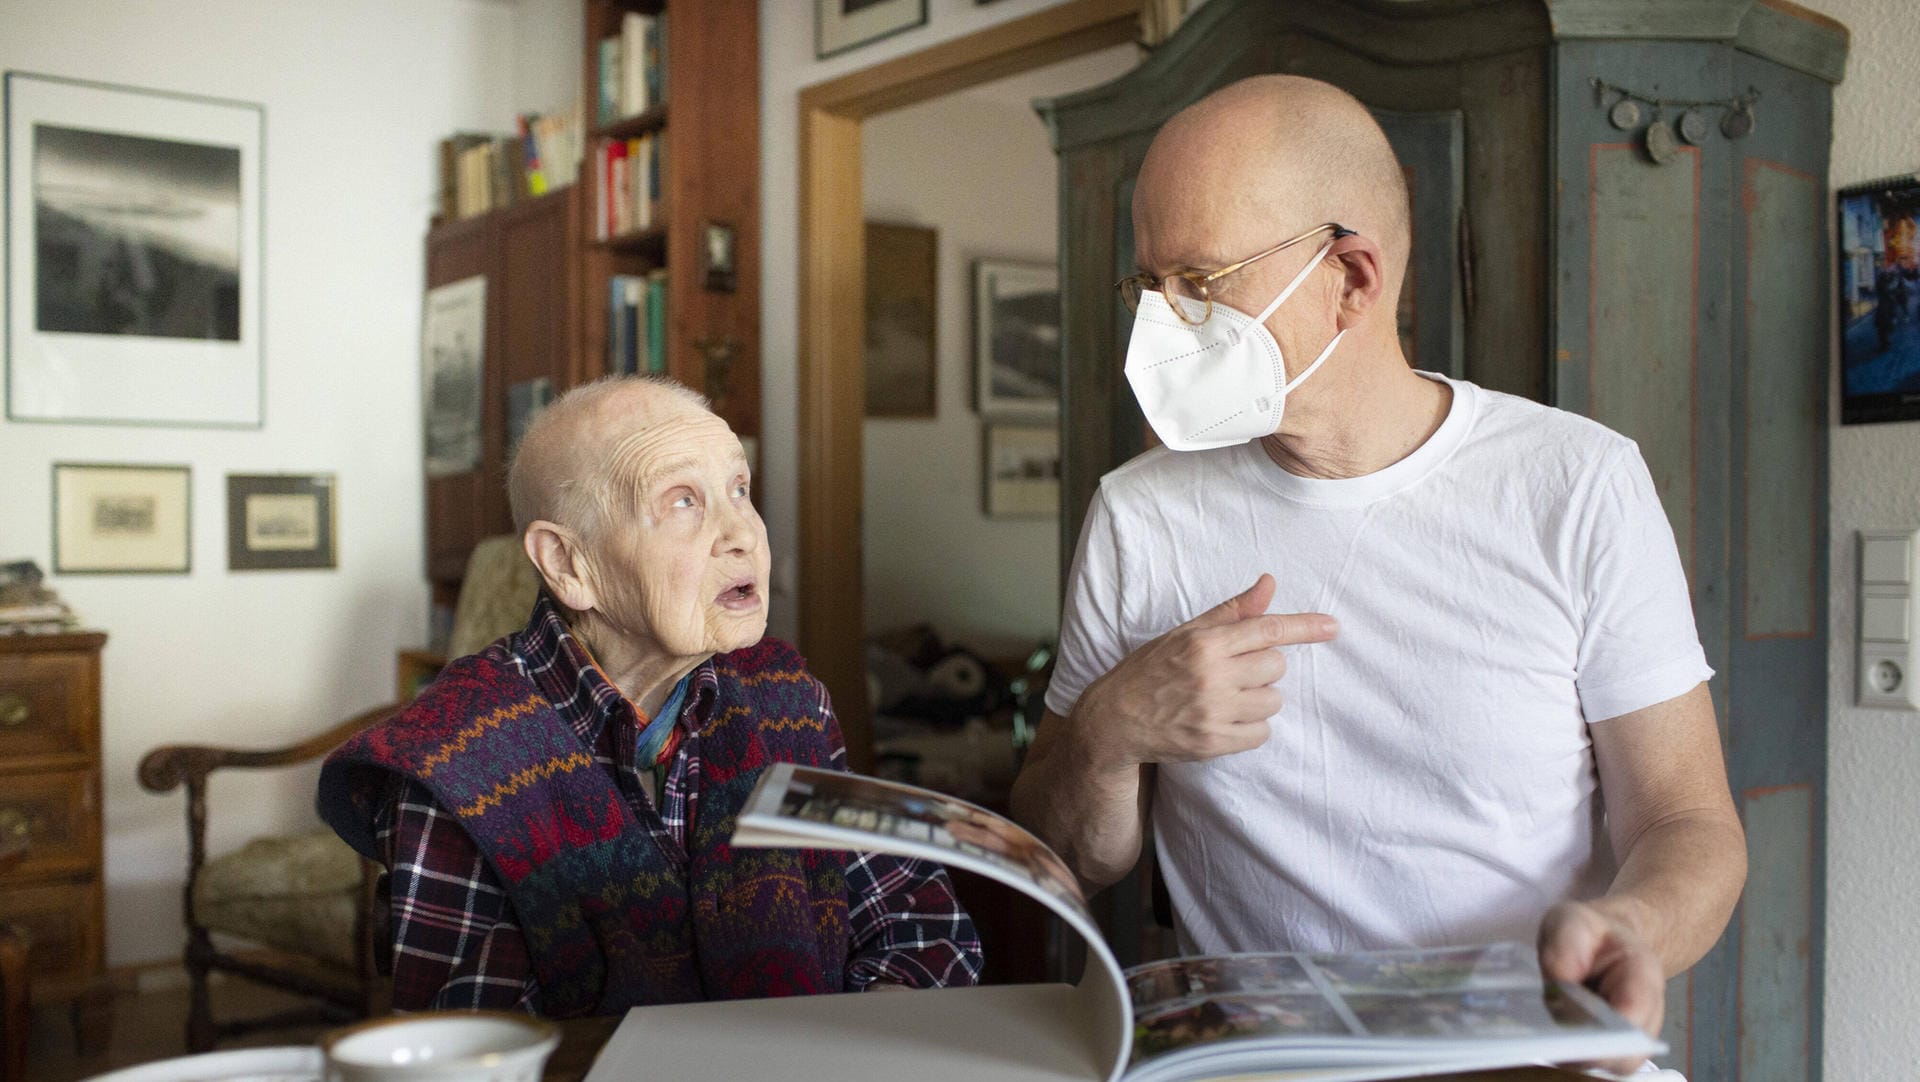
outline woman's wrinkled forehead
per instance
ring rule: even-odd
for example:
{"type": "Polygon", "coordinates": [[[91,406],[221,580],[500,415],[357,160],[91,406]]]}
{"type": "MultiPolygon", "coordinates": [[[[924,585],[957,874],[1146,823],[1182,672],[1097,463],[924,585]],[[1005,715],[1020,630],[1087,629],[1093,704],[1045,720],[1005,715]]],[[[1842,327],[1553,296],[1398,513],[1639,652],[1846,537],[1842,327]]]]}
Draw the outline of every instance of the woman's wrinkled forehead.
{"type": "Polygon", "coordinates": [[[617,435],[608,451],[603,477],[607,488],[614,492],[636,494],[648,491],[668,475],[685,473],[702,474],[731,471],[744,464],[745,458],[741,443],[722,419],[710,412],[688,406],[652,411],[636,425],[617,435]]]}

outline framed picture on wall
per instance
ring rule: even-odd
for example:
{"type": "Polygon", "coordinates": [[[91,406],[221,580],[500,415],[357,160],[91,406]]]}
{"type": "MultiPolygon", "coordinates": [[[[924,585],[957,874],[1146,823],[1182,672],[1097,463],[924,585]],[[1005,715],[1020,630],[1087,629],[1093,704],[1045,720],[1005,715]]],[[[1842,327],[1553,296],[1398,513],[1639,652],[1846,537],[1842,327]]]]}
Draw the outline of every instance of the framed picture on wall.
{"type": "Polygon", "coordinates": [[[816,32],[816,57],[822,59],[924,24],[927,20],[927,0],[815,0],[816,32]]]}
{"type": "Polygon", "coordinates": [[[1050,420],[1058,415],[1061,380],[1059,273],[1055,264],[981,260],[974,263],[974,296],[976,407],[984,419],[1050,420]]]}
{"type": "Polygon", "coordinates": [[[1920,177],[1910,175],[1873,181],[1838,191],[1838,216],[1842,394],[1842,422],[1846,424],[1920,420],[1920,177]]]}
{"type": "Polygon", "coordinates": [[[188,573],[191,568],[190,530],[191,474],[188,466],[55,463],[53,467],[53,569],[55,574],[128,573],[188,573]]]}
{"type": "Polygon", "coordinates": [[[937,231],[931,228],[868,222],[866,226],[866,416],[881,418],[933,418],[937,412],[937,231]]]}
{"type": "Polygon", "coordinates": [[[253,428],[262,425],[262,154],[265,112],[254,104],[11,72],[5,75],[6,338],[7,414],[11,420],[253,428]]]}
{"type": "Polygon", "coordinates": [[[337,533],[335,515],[335,479],[333,474],[303,475],[227,475],[228,569],[232,570],[324,569],[337,567],[337,533]]]}
{"type": "Polygon", "coordinates": [[[984,513],[991,518],[1035,518],[1056,516],[1059,509],[1060,452],[1057,425],[989,424],[983,426],[984,462],[984,513]]]}
{"type": "Polygon", "coordinates": [[[431,289],[426,293],[422,335],[425,473],[429,479],[457,475],[479,468],[482,448],[481,422],[486,302],[486,278],[474,276],[431,289]]]}

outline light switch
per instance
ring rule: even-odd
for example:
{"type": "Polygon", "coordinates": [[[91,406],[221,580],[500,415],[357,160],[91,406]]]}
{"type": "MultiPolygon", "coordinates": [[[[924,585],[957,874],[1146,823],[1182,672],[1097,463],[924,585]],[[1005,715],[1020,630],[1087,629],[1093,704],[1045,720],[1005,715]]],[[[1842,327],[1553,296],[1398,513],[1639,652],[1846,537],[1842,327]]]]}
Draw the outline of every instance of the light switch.
{"type": "Polygon", "coordinates": [[[1909,598],[1905,596],[1878,596],[1866,595],[1861,598],[1861,639],[1870,641],[1902,643],[1909,641],[1909,598]]]}
{"type": "Polygon", "coordinates": [[[1861,579],[1863,583],[1886,584],[1911,584],[1913,543],[1911,535],[1892,536],[1890,531],[1863,531],[1861,565],[1861,579]]]}

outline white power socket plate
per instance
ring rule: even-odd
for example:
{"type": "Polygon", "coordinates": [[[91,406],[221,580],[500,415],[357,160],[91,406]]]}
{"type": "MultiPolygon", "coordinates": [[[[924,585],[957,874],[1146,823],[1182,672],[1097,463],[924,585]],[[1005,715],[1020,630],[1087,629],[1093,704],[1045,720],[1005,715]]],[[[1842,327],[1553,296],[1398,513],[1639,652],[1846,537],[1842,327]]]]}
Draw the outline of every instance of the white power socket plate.
{"type": "Polygon", "coordinates": [[[1920,636],[1915,635],[1913,607],[1914,591],[1920,587],[1920,529],[1862,529],[1856,607],[1859,614],[1857,704],[1863,707],[1920,710],[1920,636]]]}

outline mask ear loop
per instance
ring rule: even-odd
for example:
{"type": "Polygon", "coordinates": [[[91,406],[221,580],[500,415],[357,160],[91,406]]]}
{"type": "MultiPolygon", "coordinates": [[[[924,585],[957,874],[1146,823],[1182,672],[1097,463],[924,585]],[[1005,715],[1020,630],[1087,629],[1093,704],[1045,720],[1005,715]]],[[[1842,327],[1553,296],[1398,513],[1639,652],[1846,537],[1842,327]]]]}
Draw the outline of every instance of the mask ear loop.
{"type": "Polygon", "coordinates": [[[1315,360],[1307,368],[1291,381],[1284,384],[1283,391],[1290,392],[1302,383],[1319,367],[1324,363],[1347,332],[1343,329],[1336,334],[1315,360]]]}
{"type": "Polygon", "coordinates": [[[1321,247],[1314,256],[1289,283],[1273,301],[1250,321],[1246,328],[1236,328],[1230,341],[1237,341],[1247,328],[1260,325],[1283,303],[1290,297],[1305,280],[1312,270],[1316,268],[1330,251],[1338,236],[1321,247]]]}

